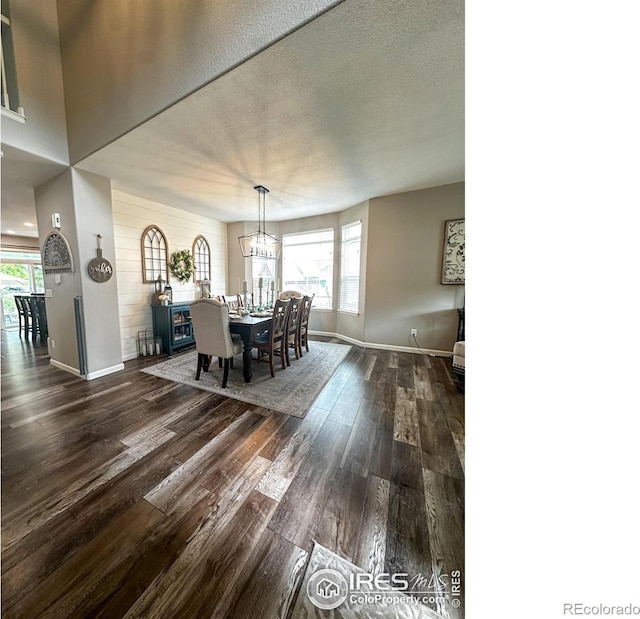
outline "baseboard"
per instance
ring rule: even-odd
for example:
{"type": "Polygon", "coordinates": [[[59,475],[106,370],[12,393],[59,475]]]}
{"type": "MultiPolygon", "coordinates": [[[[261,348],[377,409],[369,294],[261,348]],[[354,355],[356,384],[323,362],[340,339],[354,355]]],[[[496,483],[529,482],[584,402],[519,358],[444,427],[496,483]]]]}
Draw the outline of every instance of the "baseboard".
{"type": "Polygon", "coordinates": [[[124,364],[122,363],[117,365],[84,375],[80,374],[79,370],[53,359],[50,359],[50,364],[58,368],[68,372],[78,377],[84,378],[86,380],[92,380],[124,369],[124,364]]]}
{"type": "Polygon", "coordinates": [[[99,370],[95,372],[88,373],[85,377],[86,380],[91,380],[114,373],[120,371],[124,370],[124,364],[120,362],[120,364],[99,370]]]}
{"type": "Polygon", "coordinates": [[[135,359],[137,359],[139,355],[138,354],[134,352],[135,353],[130,353],[126,355],[123,355],[122,360],[124,362],[135,359]]]}
{"type": "Polygon", "coordinates": [[[78,369],[72,367],[60,362],[50,358],[50,364],[59,369],[63,370],[72,374],[76,376],[81,377],[81,375],[78,369]]]}
{"type": "Polygon", "coordinates": [[[334,337],[353,344],[366,348],[370,348],[395,351],[400,352],[408,352],[416,354],[423,354],[431,356],[446,357],[450,358],[453,356],[453,352],[434,349],[418,349],[414,347],[410,347],[364,342],[336,333],[325,332],[309,330],[309,334],[328,337],[334,337]]]}

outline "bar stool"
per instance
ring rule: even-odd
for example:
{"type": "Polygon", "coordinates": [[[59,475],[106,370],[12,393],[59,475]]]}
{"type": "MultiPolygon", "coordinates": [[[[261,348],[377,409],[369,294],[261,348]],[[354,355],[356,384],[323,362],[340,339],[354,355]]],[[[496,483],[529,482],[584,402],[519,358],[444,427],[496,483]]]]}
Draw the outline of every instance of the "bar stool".
{"type": "Polygon", "coordinates": [[[14,297],[18,310],[20,330],[20,336],[22,333],[23,329],[25,338],[29,338],[29,333],[31,326],[31,312],[27,297],[21,295],[17,295],[14,297]]]}

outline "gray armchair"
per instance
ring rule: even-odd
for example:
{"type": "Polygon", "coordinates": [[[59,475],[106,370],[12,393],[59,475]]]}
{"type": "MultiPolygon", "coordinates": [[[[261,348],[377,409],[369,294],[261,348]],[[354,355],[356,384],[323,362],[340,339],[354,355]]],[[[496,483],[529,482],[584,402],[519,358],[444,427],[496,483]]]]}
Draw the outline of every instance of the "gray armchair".
{"type": "Polygon", "coordinates": [[[211,356],[216,356],[224,360],[224,367],[222,387],[226,388],[228,377],[230,361],[232,366],[233,356],[244,351],[241,336],[230,333],[229,324],[229,307],[224,302],[206,298],[197,300],[190,304],[190,312],[198,356],[198,361],[195,380],[200,380],[201,369],[208,370],[211,356]]]}

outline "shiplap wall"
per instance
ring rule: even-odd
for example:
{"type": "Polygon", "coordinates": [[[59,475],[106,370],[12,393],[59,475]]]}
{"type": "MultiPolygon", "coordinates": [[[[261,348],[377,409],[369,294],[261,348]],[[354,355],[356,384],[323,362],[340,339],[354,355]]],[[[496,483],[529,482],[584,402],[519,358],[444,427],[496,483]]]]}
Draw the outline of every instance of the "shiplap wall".
{"type": "MultiPolygon", "coordinates": [[[[136,341],[138,332],[152,327],[151,300],[154,290],[154,284],[142,284],[141,235],[149,225],[157,225],[163,232],[167,240],[169,257],[173,251],[187,249],[192,250],[195,237],[202,234],[209,243],[211,250],[211,289],[214,294],[226,293],[227,259],[227,227],[225,223],[188,213],[169,206],[113,190],[112,195],[115,244],[115,263],[118,281],[118,292],[123,361],[137,357],[136,341]]],[[[193,283],[182,284],[171,274],[170,281],[173,291],[174,302],[195,300],[199,295],[199,287],[193,283]]]]}

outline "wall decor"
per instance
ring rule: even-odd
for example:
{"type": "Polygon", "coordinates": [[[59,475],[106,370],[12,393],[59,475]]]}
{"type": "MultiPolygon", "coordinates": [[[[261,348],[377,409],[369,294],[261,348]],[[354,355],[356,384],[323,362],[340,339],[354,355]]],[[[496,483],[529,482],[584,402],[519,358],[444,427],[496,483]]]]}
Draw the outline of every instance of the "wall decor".
{"type": "Polygon", "coordinates": [[[113,268],[109,261],[102,257],[101,241],[102,235],[98,234],[97,237],[97,257],[89,261],[88,268],[88,273],[91,279],[99,283],[104,283],[110,279],[113,273],[113,268]]]}
{"type": "Polygon", "coordinates": [[[159,276],[168,281],[169,278],[168,257],[167,241],[164,234],[156,225],[151,225],[144,230],[141,240],[142,267],[143,283],[154,283],[159,276]]]}
{"type": "Polygon", "coordinates": [[[46,274],[71,273],[74,271],[73,259],[70,247],[67,240],[61,232],[55,231],[49,234],[45,240],[43,247],[43,269],[46,274]]]}
{"type": "Polygon", "coordinates": [[[171,271],[181,282],[185,283],[190,280],[195,271],[195,265],[193,257],[190,250],[186,249],[184,250],[176,251],[171,255],[170,264],[171,271]]]}
{"type": "Polygon", "coordinates": [[[465,219],[457,219],[445,221],[444,246],[442,276],[442,284],[465,284],[465,219]]]}

